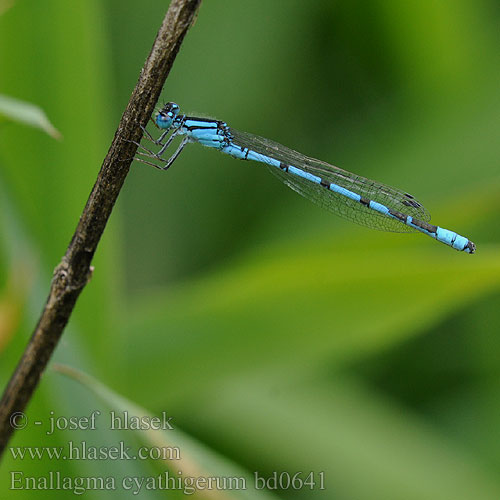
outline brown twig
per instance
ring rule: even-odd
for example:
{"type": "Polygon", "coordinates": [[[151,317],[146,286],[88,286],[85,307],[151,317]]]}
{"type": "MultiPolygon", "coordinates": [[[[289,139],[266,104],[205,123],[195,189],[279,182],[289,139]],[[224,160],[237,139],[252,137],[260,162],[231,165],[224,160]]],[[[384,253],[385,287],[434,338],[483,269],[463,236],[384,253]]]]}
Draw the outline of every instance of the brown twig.
{"type": "Polygon", "coordinates": [[[92,270],[90,264],[111,212],[128,172],[137,147],[132,141],[139,142],[142,136],[141,125],[145,126],[153,111],[165,81],[187,31],[195,19],[201,0],[172,0],[149,56],[142,69],[139,79],[123,114],[113,140],[68,248],[61,262],[55,269],[47,302],[32,336],[17,367],[6,388],[0,403],[0,454],[3,452],[14,429],[11,420],[12,416],[25,409],[58,342],[67,323],[80,293],[90,278],[92,270]]]}

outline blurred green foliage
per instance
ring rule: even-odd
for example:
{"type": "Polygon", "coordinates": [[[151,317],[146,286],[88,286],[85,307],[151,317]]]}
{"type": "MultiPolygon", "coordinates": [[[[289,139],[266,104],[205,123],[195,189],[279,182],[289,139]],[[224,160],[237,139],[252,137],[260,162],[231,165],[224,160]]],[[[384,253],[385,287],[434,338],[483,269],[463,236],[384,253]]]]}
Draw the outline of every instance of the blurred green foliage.
{"type": "MultiPolygon", "coordinates": [[[[85,290],[54,358],[82,370],[149,412],[174,414],[175,426],[218,457],[207,465],[217,471],[220,455],[237,468],[269,475],[274,471],[325,471],[326,490],[270,492],[283,498],[380,499],[498,499],[500,495],[500,315],[498,307],[500,277],[499,236],[500,79],[500,11],[495,0],[396,1],[254,0],[247,2],[204,2],[164,88],[163,100],[175,100],[184,111],[223,119],[233,127],[267,137],[300,151],[415,194],[433,213],[433,222],[470,237],[479,247],[475,256],[465,255],[418,235],[377,233],[336,218],[289,191],[257,164],[239,162],[194,145],[189,147],[166,174],[135,162],[94,260],[94,278],[85,290]]],[[[63,254],[167,6],[164,2],[119,0],[77,2],[17,0],[5,11],[0,1],[0,94],[38,105],[64,137],[61,141],[19,123],[3,120],[0,124],[0,376],[5,384],[18,360],[46,298],[52,270],[63,254]]],[[[5,454],[0,488],[8,498],[68,498],[68,491],[9,491],[11,470],[40,476],[56,469],[69,476],[150,476],[164,469],[157,461],[15,460],[9,451],[5,454]]],[[[31,422],[55,415],[87,415],[97,408],[105,415],[119,403],[109,395],[109,408],[84,387],[48,369],[26,414],[31,422]]],[[[108,431],[104,418],[96,431],[60,431],[50,435],[33,424],[15,434],[11,446],[62,446],[82,440],[101,446],[139,439],[130,432],[108,431]]],[[[85,498],[127,497],[120,488],[116,492],[88,491],[85,498]]],[[[139,498],[180,497],[173,492],[142,490],[139,498]]],[[[258,492],[247,490],[245,498],[260,498],[258,492]]]]}

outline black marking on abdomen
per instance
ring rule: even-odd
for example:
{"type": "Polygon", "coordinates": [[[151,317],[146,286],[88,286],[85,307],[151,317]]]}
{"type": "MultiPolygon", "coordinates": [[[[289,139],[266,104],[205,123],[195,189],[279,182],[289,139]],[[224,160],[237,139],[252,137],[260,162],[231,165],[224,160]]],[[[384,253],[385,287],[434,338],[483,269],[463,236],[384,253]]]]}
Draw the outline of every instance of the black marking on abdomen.
{"type": "Polygon", "coordinates": [[[320,185],[324,187],[329,188],[331,184],[331,183],[322,179],[320,181],[320,185]]]}
{"type": "Polygon", "coordinates": [[[361,197],[360,200],[360,202],[362,205],[369,206],[371,200],[367,199],[368,198],[361,197]]]}
{"type": "Polygon", "coordinates": [[[436,233],[437,231],[437,226],[428,223],[417,219],[412,219],[412,224],[423,229],[428,232],[432,233],[436,233]]]}
{"type": "Polygon", "coordinates": [[[280,169],[285,170],[283,171],[288,172],[289,167],[290,166],[282,162],[280,162],[280,166],[279,164],[280,169]]]}
{"type": "Polygon", "coordinates": [[[390,214],[398,219],[403,222],[406,223],[407,219],[407,216],[404,214],[398,211],[392,209],[388,209],[390,214]]]}

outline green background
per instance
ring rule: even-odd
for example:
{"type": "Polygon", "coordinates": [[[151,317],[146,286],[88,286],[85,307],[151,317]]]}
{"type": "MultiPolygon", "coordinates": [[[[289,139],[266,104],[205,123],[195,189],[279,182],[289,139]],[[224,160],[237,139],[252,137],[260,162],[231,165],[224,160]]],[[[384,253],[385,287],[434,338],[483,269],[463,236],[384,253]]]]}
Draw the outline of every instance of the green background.
{"type": "MultiPolygon", "coordinates": [[[[53,360],[79,368],[115,392],[99,400],[96,381],[87,383],[95,392],[49,368],[26,412],[30,425],[15,434],[11,446],[66,446],[69,440],[102,446],[145,440],[141,433],[109,431],[109,409],[121,408],[117,394],[157,415],[166,410],[186,439],[195,439],[193,457],[206,450],[205,474],[221,474],[220,457],[232,467],[269,476],[274,471],[325,473],[325,490],[272,491],[273,498],[385,499],[500,499],[500,256],[499,252],[500,10],[496,0],[350,1],[253,0],[205,2],[177,57],[161,98],[177,102],[185,113],[221,118],[235,128],[268,137],[301,152],[412,193],[433,213],[432,222],[470,237],[478,245],[475,256],[462,254],[421,235],[381,233],[353,225],[324,211],[284,187],[259,164],[240,162],[195,145],[188,147],[167,174],[135,162],[94,259],[94,278],[83,292],[53,360]],[[97,408],[103,413],[97,431],[46,431],[49,416],[86,416],[97,408]]],[[[167,6],[168,2],[120,0],[70,2],[63,0],[18,0],[0,16],[0,92],[41,106],[63,137],[59,142],[38,130],[4,120],[0,122],[0,375],[3,385],[17,363],[47,296],[51,273],[63,255],[167,6]]],[[[0,489],[6,498],[69,498],[68,491],[10,491],[11,470],[38,477],[56,470],[67,476],[155,476],[166,464],[152,461],[14,459],[9,449],[3,459],[0,489]]],[[[178,492],[151,490],[134,495],[119,488],[115,492],[86,491],[85,498],[183,498],[178,492]]],[[[245,492],[225,491],[226,498],[265,498],[251,487],[245,492]]]]}

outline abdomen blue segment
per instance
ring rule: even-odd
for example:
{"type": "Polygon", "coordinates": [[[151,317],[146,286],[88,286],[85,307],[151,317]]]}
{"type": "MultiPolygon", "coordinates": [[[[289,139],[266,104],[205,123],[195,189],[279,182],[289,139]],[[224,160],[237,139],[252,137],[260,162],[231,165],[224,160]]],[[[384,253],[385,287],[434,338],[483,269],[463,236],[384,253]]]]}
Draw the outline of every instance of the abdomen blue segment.
{"type": "MultiPolygon", "coordinates": [[[[326,186],[329,190],[338,194],[354,201],[358,202],[361,200],[361,196],[347,189],[337,185],[333,183],[331,183],[327,186],[326,186]]],[[[320,183],[321,185],[321,181],[320,179],[320,183]]]]}
{"type": "MultiPolygon", "coordinates": [[[[293,166],[289,166],[288,168],[288,172],[295,175],[314,183],[319,184],[321,183],[321,178],[312,174],[311,174],[293,166]]],[[[279,163],[278,161],[278,165],[279,167],[279,163]]]]}
{"type": "Polygon", "coordinates": [[[261,154],[251,150],[249,150],[246,147],[247,151],[245,154],[245,158],[243,159],[251,160],[267,164],[273,166],[279,167],[280,163],[279,161],[269,156],[261,154]]]}
{"type": "Polygon", "coordinates": [[[436,239],[444,243],[449,245],[458,250],[466,250],[469,245],[469,241],[467,238],[460,235],[452,231],[439,227],[438,226],[436,239]]]}
{"type": "Polygon", "coordinates": [[[230,145],[223,147],[221,150],[221,152],[228,154],[238,159],[245,159],[245,153],[243,153],[241,148],[237,146],[231,145],[230,145]]]}
{"type": "Polygon", "coordinates": [[[389,213],[389,208],[377,202],[375,202],[372,200],[371,199],[368,206],[372,209],[383,215],[388,215],[389,213]]]}

